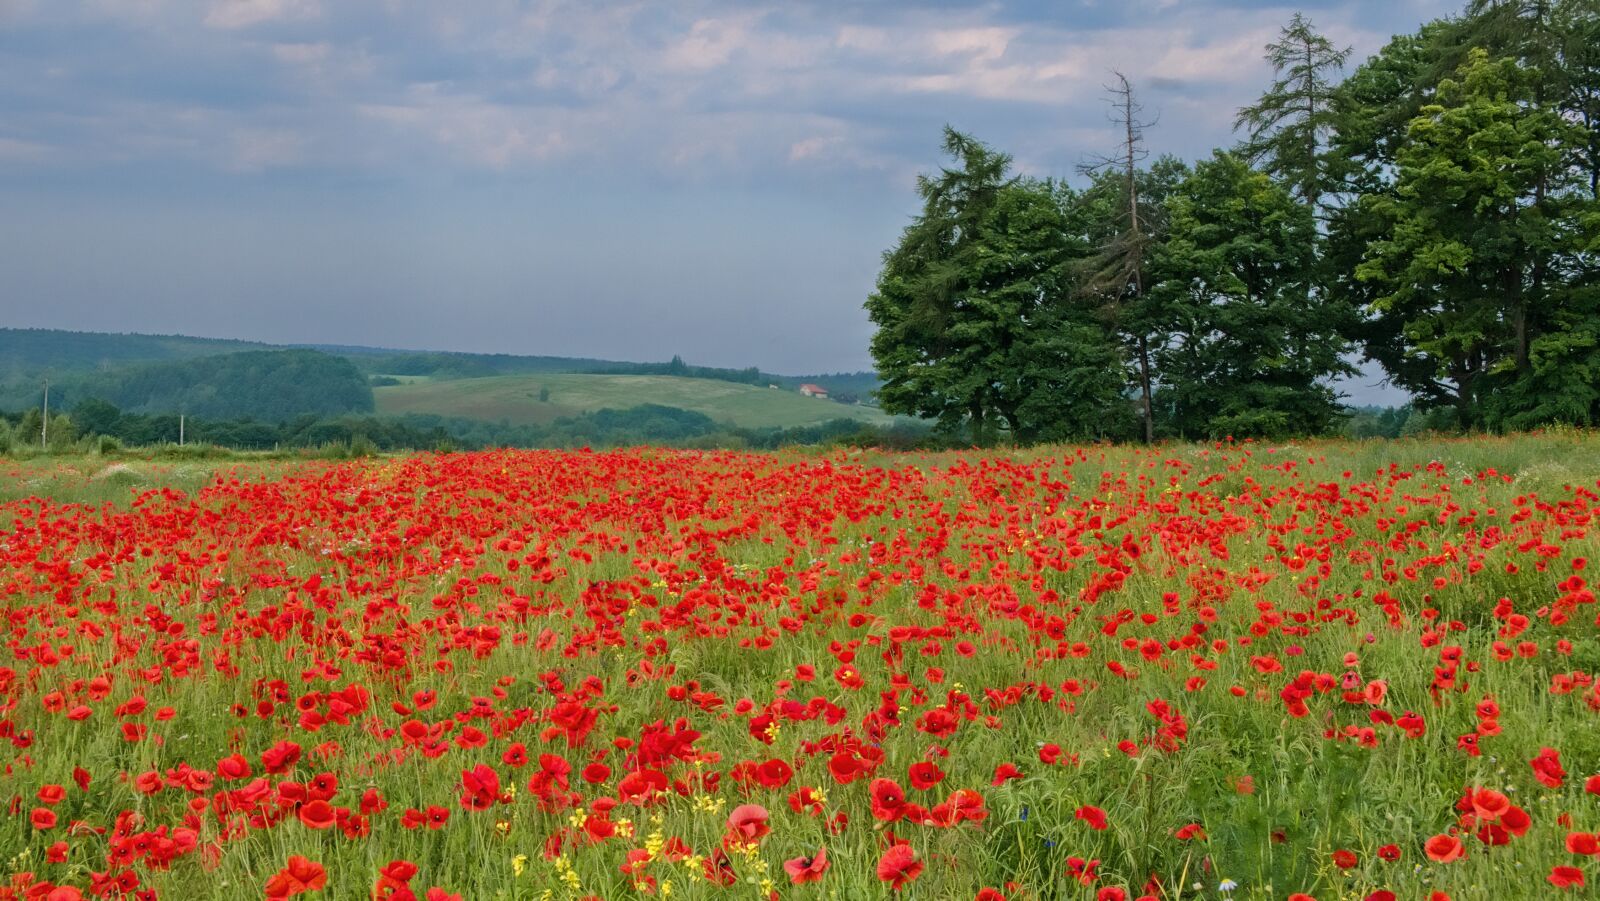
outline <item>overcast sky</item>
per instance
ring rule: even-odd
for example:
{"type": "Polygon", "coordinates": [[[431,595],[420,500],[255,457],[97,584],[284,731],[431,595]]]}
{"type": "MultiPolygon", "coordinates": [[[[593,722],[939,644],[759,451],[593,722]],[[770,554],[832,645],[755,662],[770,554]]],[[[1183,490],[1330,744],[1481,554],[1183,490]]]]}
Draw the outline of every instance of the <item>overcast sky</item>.
{"type": "Polygon", "coordinates": [[[1076,163],[1114,145],[1101,89],[1114,66],[1130,75],[1156,125],[1147,134],[1152,150],[1191,158],[1232,142],[1233,111],[1259,94],[1268,76],[1261,49],[1297,8],[1359,57],[1459,5],[1435,0],[1364,0],[1302,4],[1089,0],[984,3],[784,0],[772,3],[466,0],[0,0],[0,313],[6,325],[192,334],[273,341],[652,359],[806,372],[870,368],[863,304],[885,250],[917,208],[913,177],[940,164],[939,130],[947,122],[1011,153],[1026,173],[1070,176],[1076,163]]]}

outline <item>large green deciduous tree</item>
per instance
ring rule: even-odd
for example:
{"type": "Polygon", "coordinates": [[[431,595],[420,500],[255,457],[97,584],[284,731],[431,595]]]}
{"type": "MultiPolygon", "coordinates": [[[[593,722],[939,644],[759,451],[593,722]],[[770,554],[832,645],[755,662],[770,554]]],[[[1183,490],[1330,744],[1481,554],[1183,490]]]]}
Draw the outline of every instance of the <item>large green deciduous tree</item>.
{"type": "Polygon", "coordinates": [[[1533,103],[1537,75],[1510,58],[1491,58],[1484,50],[1470,52],[1457,77],[1439,83],[1436,102],[1422,107],[1396,154],[1395,191],[1364,197],[1368,211],[1386,223],[1386,236],[1370,243],[1357,275],[1380,289],[1373,306],[1377,327],[1404,338],[1390,376],[1426,406],[1453,405],[1460,427],[1523,425],[1549,416],[1556,408],[1587,409],[1593,403],[1567,398],[1537,413],[1527,388],[1556,358],[1549,356],[1566,328],[1561,319],[1584,230],[1574,208],[1566,147],[1573,143],[1572,126],[1553,110],[1533,103]]]}
{"type": "Polygon", "coordinates": [[[883,385],[877,394],[885,410],[934,418],[948,435],[964,434],[979,445],[1003,438],[1021,442],[1119,436],[1128,428],[1132,407],[1122,392],[1127,380],[1120,348],[1088,306],[1074,303],[1073,265],[1088,249],[1069,233],[1065,211],[1072,201],[1071,193],[1053,184],[1009,177],[1009,158],[962,134],[947,128],[944,147],[956,164],[917,181],[924,208],[885,257],[877,288],[865,305],[877,329],[871,347],[883,385]]]}
{"type": "Polygon", "coordinates": [[[1328,380],[1349,370],[1343,361],[1346,308],[1324,300],[1309,289],[1315,228],[1310,209],[1277,182],[1236,155],[1220,152],[1195,167],[1167,203],[1169,224],[1151,271],[1158,280],[1152,290],[1168,320],[1157,354],[1160,383],[1156,405],[1173,432],[1185,436],[1278,436],[1326,432],[1341,408],[1328,380]]]}

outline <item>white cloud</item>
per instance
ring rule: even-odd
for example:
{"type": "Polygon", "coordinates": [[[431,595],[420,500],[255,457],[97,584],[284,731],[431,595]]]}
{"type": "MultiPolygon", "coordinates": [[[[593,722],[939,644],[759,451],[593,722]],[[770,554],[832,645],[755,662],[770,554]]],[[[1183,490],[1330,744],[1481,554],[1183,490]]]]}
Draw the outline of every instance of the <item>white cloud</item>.
{"type": "Polygon", "coordinates": [[[19,20],[33,11],[34,5],[34,0],[0,0],[0,22],[19,20]]]}
{"type": "Polygon", "coordinates": [[[43,160],[50,149],[43,144],[15,139],[0,137],[0,160],[11,162],[32,162],[43,160]]]}
{"type": "MultiPolygon", "coordinates": [[[[1103,85],[1114,67],[1127,73],[1161,126],[1150,133],[1151,147],[1193,154],[1211,142],[1227,142],[1233,111],[1267,83],[1261,47],[1277,33],[1287,10],[1181,3],[1156,15],[1157,0],[1133,0],[1134,12],[1096,14],[1093,29],[1047,15],[1025,23],[1004,1],[935,11],[919,5],[743,4],[720,0],[663,4],[634,0],[77,0],[76,9],[147,37],[128,46],[157,48],[193,75],[177,93],[165,61],[144,60],[155,78],[142,93],[138,59],[120,62],[112,76],[140,99],[75,87],[51,115],[24,112],[20,132],[76,159],[181,159],[240,170],[310,164],[370,168],[618,166],[696,177],[719,171],[808,173],[842,168],[899,173],[935,163],[939,123],[971,127],[1034,171],[1067,170],[1079,148],[1063,149],[1062,128],[1079,127],[1089,150],[1104,141],[1103,85]],[[252,26],[297,22],[294,39],[252,26]]],[[[1329,33],[1361,48],[1384,40],[1369,7],[1323,10],[1329,33]]],[[[111,67],[62,51],[73,85],[111,67]]],[[[0,17],[31,8],[37,14],[64,0],[0,0],[0,17]]],[[[0,71],[43,98],[41,67],[0,71]]]]}
{"type": "Polygon", "coordinates": [[[470,94],[453,93],[443,84],[420,84],[408,90],[404,104],[365,104],[358,108],[363,115],[424,136],[473,164],[502,169],[524,162],[546,160],[561,154],[569,146],[566,136],[553,120],[557,118],[555,111],[499,105],[470,94]]]}
{"type": "Polygon", "coordinates": [[[147,21],[163,16],[168,12],[169,0],[86,0],[83,9],[92,16],[131,21],[147,21]]]}
{"type": "Polygon", "coordinates": [[[1264,72],[1263,47],[1278,37],[1278,26],[1265,26],[1209,41],[1186,35],[1169,37],[1170,44],[1154,56],[1154,61],[1143,71],[1150,76],[1180,81],[1203,82],[1235,82],[1253,79],[1264,72]]]}
{"type": "Polygon", "coordinates": [[[221,29],[235,29],[244,28],[272,21],[314,18],[321,14],[320,0],[217,0],[211,6],[204,19],[204,24],[209,27],[221,29]]]}
{"type": "Polygon", "coordinates": [[[325,62],[333,53],[333,45],[327,42],[278,43],[273,45],[272,52],[275,58],[286,65],[311,66],[325,62]]]}
{"type": "Polygon", "coordinates": [[[840,136],[813,136],[797,141],[790,145],[788,156],[789,162],[798,162],[823,157],[829,151],[842,145],[844,139],[840,136]]]}
{"type": "Polygon", "coordinates": [[[936,31],[928,37],[933,51],[942,55],[953,55],[970,56],[975,62],[984,63],[992,62],[1004,56],[1013,38],[1019,33],[1017,29],[989,27],[944,30],[936,31]]]}
{"type": "Polygon", "coordinates": [[[673,43],[662,55],[662,62],[669,70],[705,70],[725,66],[737,51],[745,45],[749,38],[751,20],[746,19],[703,19],[694,23],[688,34],[673,43]]]}
{"type": "Polygon", "coordinates": [[[305,138],[293,130],[284,129],[242,128],[234,130],[231,136],[232,152],[229,168],[244,172],[253,172],[296,164],[301,161],[305,138]]]}

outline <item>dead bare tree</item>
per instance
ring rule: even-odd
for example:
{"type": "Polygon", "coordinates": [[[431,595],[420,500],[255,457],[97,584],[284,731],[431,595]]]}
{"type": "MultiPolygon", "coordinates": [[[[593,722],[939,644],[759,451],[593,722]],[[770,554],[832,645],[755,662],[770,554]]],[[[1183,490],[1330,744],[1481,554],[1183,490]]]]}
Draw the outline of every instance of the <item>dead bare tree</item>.
{"type": "Polygon", "coordinates": [[[1143,143],[1143,131],[1155,123],[1142,120],[1143,108],[1137,101],[1130,81],[1121,71],[1113,71],[1116,83],[1105,86],[1112,118],[1123,137],[1116,154],[1092,157],[1078,167],[1081,174],[1098,176],[1117,171],[1124,182],[1117,228],[1087,262],[1081,288],[1085,294],[1102,299],[1107,313],[1123,332],[1130,334],[1138,365],[1145,441],[1154,442],[1149,329],[1129,313],[1132,306],[1143,296],[1145,259],[1151,237],[1141,221],[1137,165],[1149,155],[1143,143]]]}

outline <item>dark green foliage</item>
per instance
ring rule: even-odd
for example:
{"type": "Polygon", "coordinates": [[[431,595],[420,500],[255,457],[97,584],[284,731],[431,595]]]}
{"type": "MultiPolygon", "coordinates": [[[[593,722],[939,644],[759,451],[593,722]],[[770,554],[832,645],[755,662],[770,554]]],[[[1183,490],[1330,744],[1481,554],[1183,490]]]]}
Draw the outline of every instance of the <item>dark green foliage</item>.
{"type": "Polygon", "coordinates": [[[500,354],[484,354],[420,351],[406,351],[337,346],[317,346],[312,349],[348,358],[365,374],[423,376],[439,379],[469,378],[536,373],[580,372],[611,365],[624,365],[596,359],[500,354]]]}
{"type": "Polygon", "coordinates": [[[1276,42],[1268,45],[1266,58],[1275,71],[1275,82],[1255,104],[1240,110],[1234,127],[1248,130],[1248,136],[1242,150],[1247,157],[1261,164],[1263,171],[1291,186],[1300,200],[1316,210],[1330,183],[1323,149],[1339,118],[1333,100],[1335,83],[1331,77],[1342,68],[1351,51],[1337,48],[1297,11],[1276,42]]]}
{"type": "MultiPolygon", "coordinates": [[[[719,423],[701,413],[659,405],[643,405],[623,410],[603,409],[541,425],[513,426],[473,420],[418,415],[399,417],[345,416],[323,418],[307,415],[277,424],[246,419],[224,420],[189,418],[184,425],[187,443],[242,450],[262,450],[343,447],[345,453],[415,449],[473,449],[491,447],[608,447],[643,445],[773,448],[795,445],[846,443],[861,446],[914,447],[930,440],[926,426],[905,423],[879,429],[852,419],[835,419],[820,425],[789,428],[746,429],[719,423]]],[[[52,416],[51,449],[64,453],[81,437],[106,438],[108,447],[147,447],[177,443],[179,435],[178,416],[125,413],[99,399],[88,399],[73,408],[70,416],[52,416]]],[[[0,435],[11,435],[31,449],[37,448],[41,414],[35,408],[16,414],[0,414],[0,435]]]]}
{"type": "Polygon", "coordinates": [[[120,334],[42,329],[0,328],[0,360],[6,368],[0,371],[0,378],[7,378],[23,373],[87,371],[129,363],[187,359],[236,351],[268,349],[268,345],[259,342],[166,335],[120,334]]]}
{"type": "Polygon", "coordinates": [[[877,373],[861,371],[791,376],[786,380],[797,385],[807,383],[816,384],[828,390],[831,398],[838,399],[840,395],[854,395],[864,402],[872,402],[882,382],[877,373]]]}
{"type": "Polygon", "coordinates": [[[884,409],[934,419],[945,435],[963,434],[979,445],[1002,437],[1019,442],[1095,437],[1126,432],[1130,410],[1122,391],[1127,379],[1117,343],[1087,304],[1076,303],[1072,265],[1089,251],[1070,235],[1065,208],[1072,196],[1051,183],[1020,180],[1008,176],[1009,158],[950,128],[945,131],[945,148],[957,165],[917,181],[925,208],[886,257],[877,287],[865,305],[877,329],[871,348],[884,384],[877,394],[884,409]]]}
{"type": "Polygon", "coordinates": [[[676,355],[668,363],[616,363],[585,368],[575,371],[592,374],[651,375],[666,375],[690,378],[698,378],[761,386],[776,384],[787,386],[792,379],[764,372],[755,367],[735,369],[690,365],[676,355]]]}
{"type": "Polygon", "coordinates": [[[370,412],[373,408],[372,391],[364,376],[347,359],[309,350],[241,352],[174,362],[144,364],[84,378],[76,387],[75,396],[101,399],[129,412],[182,415],[216,419],[248,417],[274,423],[302,415],[323,416],[370,412]]]}
{"type": "Polygon", "coordinates": [[[1156,403],[1170,432],[1186,437],[1277,436],[1324,433],[1333,425],[1340,408],[1327,377],[1344,371],[1344,308],[1311,293],[1314,227],[1310,207],[1294,198],[1286,187],[1250,167],[1242,158],[1218,151],[1210,160],[1199,163],[1168,200],[1169,232],[1152,259],[1150,294],[1165,320],[1156,356],[1160,382],[1156,403]]]}
{"type": "Polygon", "coordinates": [[[1414,393],[1423,406],[1453,405],[1459,427],[1519,428],[1550,421],[1591,422],[1599,399],[1590,293],[1583,285],[1582,247],[1593,239],[1586,194],[1577,192],[1565,147],[1573,143],[1573,127],[1556,112],[1533,103],[1538,76],[1514,60],[1473,50],[1455,78],[1440,82],[1436,100],[1413,119],[1397,155],[1394,191],[1362,197],[1366,212],[1383,224],[1384,237],[1369,243],[1356,275],[1380,289],[1371,306],[1379,328],[1401,338],[1377,349],[1396,382],[1414,393]]]}
{"type": "Polygon", "coordinates": [[[1514,429],[1554,422],[1600,422],[1600,298],[1596,294],[1596,198],[1600,191],[1600,8],[1590,0],[1542,2],[1473,2],[1462,17],[1428,24],[1415,35],[1397,38],[1349,77],[1337,92],[1338,128],[1331,157],[1340,161],[1341,206],[1331,216],[1324,270],[1328,291],[1367,316],[1354,332],[1367,352],[1424,409],[1448,409],[1456,428],[1514,429]]]}

